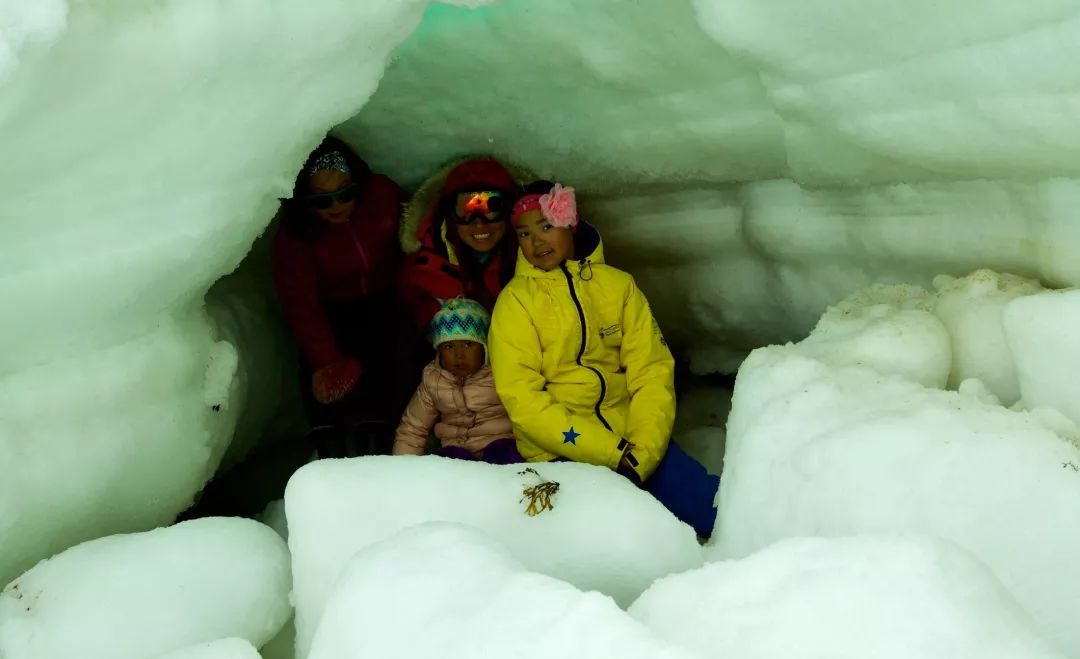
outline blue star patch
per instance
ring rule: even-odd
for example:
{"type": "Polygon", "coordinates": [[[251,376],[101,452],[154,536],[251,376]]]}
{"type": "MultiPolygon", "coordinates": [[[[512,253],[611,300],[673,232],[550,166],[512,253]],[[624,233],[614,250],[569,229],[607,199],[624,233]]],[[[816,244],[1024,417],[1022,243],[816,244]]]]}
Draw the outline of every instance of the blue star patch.
{"type": "Polygon", "coordinates": [[[581,436],[580,433],[575,432],[574,428],[572,426],[569,430],[563,432],[564,438],[563,444],[569,443],[576,445],[576,439],[581,436]]]}

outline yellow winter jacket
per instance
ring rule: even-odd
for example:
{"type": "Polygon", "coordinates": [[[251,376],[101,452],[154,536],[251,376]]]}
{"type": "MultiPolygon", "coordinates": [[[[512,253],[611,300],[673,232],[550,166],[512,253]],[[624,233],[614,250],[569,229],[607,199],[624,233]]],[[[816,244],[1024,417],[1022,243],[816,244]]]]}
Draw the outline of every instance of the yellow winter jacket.
{"type": "Polygon", "coordinates": [[[511,418],[519,452],[529,461],[546,461],[561,456],[574,461],[617,468],[624,453],[642,481],[650,476],[666,451],[675,416],[674,361],[644,296],[629,274],[605,264],[599,234],[589,224],[580,224],[575,239],[575,253],[581,260],[571,261],[548,273],[533,266],[519,253],[515,276],[501,293],[495,306],[489,336],[489,350],[498,394],[511,418]]]}

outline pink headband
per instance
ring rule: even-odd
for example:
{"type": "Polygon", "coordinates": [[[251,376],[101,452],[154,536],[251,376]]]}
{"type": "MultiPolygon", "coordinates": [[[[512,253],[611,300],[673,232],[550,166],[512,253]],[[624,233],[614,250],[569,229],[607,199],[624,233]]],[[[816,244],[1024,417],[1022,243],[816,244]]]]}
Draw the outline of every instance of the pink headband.
{"type": "Polygon", "coordinates": [[[541,195],[533,194],[522,197],[514,205],[511,215],[511,223],[515,224],[522,214],[534,210],[540,210],[545,219],[553,226],[568,228],[576,226],[578,222],[575,193],[573,187],[564,187],[556,183],[549,193],[541,195]]]}
{"type": "Polygon", "coordinates": [[[534,210],[541,210],[540,201],[541,195],[537,194],[526,195],[518,199],[514,205],[511,214],[511,220],[512,224],[516,224],[517,220],[525,213],[534,210]]]}

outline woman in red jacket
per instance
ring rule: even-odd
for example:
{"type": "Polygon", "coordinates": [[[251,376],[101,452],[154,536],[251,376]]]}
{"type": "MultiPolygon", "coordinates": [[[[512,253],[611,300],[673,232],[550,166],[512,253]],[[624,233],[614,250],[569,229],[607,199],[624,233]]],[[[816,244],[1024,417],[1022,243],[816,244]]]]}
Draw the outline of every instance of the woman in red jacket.
{"type": "Polygon", "coordinates": [[[394,378],[393,360],[398,322],[397,290],[401,253],[397,237],[404,192],[389,178],[376,174],[341,140],[327,138],[309,157],[295,184],[292,198],[283,202],[283,219],[274,241],[274,277],[278,296],[301,353],[305,404],[320,457],[339,457],[360,452],[386,452],[392,434],[394,378]]]}
{"type": "MultiPolygon", "coordinates": [[[[401,298],[412,320],[412,353],[409,371],[418,383],[421,369],[435,356],[426,335],[430,321],[445,300],[463,296],[477,301],[490,312],[501,289],[513,277],[517,250],[516,239],[507,226],[518,182],[505,165],[490,157],[478,157],[459,161],[442,169],[421,185],[408,204],[402,224],[401,235],[402,247],[407,253],[402,271],[401,298]]],[[[530,175],[523,171],[520,177],[528,179],[530,175]]]]}
{"type": "Polygon", "coordinates": [[[513,277],[518,245],[508,228],[517,183],[507,167],[493,158],[470,158],[449,165],[423,183],[409,201],[402,224],[402,246],[407,254],[402,274],[402,295],[417,327],[426,328],[444,300],[460,296],[476,300],[490,311],[503,285],[513,277]]]}

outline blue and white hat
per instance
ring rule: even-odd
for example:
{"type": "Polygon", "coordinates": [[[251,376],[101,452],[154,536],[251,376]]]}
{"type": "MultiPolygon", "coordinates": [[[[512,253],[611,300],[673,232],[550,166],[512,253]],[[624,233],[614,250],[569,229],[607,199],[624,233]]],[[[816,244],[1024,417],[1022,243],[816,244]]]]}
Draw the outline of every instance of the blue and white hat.
{"type": "Polygon", "coordinates": [[[490,315],[484,307],[474,300],[459,297],[446,301],[431,321],[430,332],[432,344],[437,348],[443,343],[460,340],[472,341],[482,344],[487,350],[487,339],[490,323],[490,315]]]}

